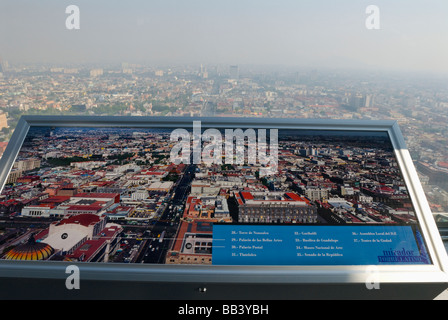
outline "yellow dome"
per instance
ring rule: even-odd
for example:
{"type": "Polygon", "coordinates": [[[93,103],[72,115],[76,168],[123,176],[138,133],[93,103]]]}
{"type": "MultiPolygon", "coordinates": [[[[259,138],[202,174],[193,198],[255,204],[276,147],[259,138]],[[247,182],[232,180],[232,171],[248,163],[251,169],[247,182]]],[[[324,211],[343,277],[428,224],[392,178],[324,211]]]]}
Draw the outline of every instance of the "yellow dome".
{"type": "Polygon", "coordinates": [[[4,257],[4,259],[11,260],[44,260],[49,258],[53,254],[54,250],[51,246],[45,243],[40,242],[36,242],[33,236],[31,236],[27,243],[22,244],[10,250],[4,257]]]}

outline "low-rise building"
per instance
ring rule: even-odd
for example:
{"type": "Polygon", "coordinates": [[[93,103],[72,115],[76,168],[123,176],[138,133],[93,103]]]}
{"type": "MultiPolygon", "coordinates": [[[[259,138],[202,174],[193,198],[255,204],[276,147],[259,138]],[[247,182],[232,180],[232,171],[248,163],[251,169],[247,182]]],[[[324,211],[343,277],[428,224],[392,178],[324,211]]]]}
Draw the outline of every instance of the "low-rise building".
{"type": "Polygon", "coordinates": [[[311,203],[306,199],[292,192],[249,192],[243,191],[243,192],[234,193],[238,204],[238,222],[255,223],[315,223],[317,220],[317,207],[311,203]]]}

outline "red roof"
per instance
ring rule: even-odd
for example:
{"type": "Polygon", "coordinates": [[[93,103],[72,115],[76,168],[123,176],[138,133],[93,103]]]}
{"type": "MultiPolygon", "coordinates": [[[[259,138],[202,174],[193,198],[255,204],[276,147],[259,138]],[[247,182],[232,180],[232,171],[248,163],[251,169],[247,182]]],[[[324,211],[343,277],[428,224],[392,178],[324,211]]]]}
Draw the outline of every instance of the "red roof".
{"type": "Polygon", "coordinates": [[[291,199],[297,201],[303,201],[303,199],[298,195],[294,193],[290,192],[286,193],[285,194],[291,199]]]}
{"type": "Polygon", "coordinates": [[[119,231],[120,227],[116,226],[111,226],[113,227],[108,227],[102,230],[99,234],[101,237],[97,239],[88,240],[86,241],[70,255],[67,255],[67,257],[72,258],[78,258],[83,257],[82,261],[88,260],[100,249],[104,246],[106,241],[114,237],[114,234],[119,231]]]}
{"type": "Polygon", "coordinates": [[[80,197],[97,198],[114,198],[120,195],[117,193],[80,193],[73,196],[74,197],[80,197]]]}
{"type": "MultiPolygon", "coordinates": [[[[299,201],[309,203],[309,202],[307,199],[303,198],[297,194],[296,194],[292,192],[288,192],[284,194],[290,199],[286,201],[299,201]]],[[[251,192],[247,191],[242,191],[240,192],[242,199],[240,199],[245,201],[249,200],[253,200],[254,198],[251,192]]],[[[238,193],[237,195],[237,199],[240,204],[242,204],[239,197],[238,198],[238,193]]]]}
{"type": "Polygon", "coordinates": [[[253,195],[249,192],[242,191],[241,194],[242,197],[246,200],[252,200],[254,199],[253,195]]]}
{"type": "Polygon", "coordinates": [[[57,225],[70,224],[79,224],[87,227],[88,226],[98,223],[101,220],[99,216],[92,214],[87,213],[85,214],[72,215],[68,217],[63,219],[57,223],[57,225]]]}
{"type": "Polygon", "coordinates": [[[41,230],[41,231],[34,235],[35,240],[39,240],[43,238],[47,237],[47,236],[49,232],[49,228],[48,228],[41,230]]]}
{"type": "Polygon", "coordinates": [[[394,192],[394,189],[391,188],[386,186],[383,186],[379,188],[380,193],[381,192],[385,192],[392,193],[394,192]]]}
{"type": "Polygon", "coordinates": [[[302,197],[295,193],[292,192],[288,192],[284,194],[287,196],[292,200],[296,201],[300,201],[308,203],[310,202],[306,199],[302,197]]]}
{"type": "Polygon", "coordinates": [[[140,175],[162,175],[166,173],[165,171],[154,171],[151,169],[147,170],[142,170],[140,173],[140,175]]]}
{"type": "Polygon", "coordinates": [[[101,206],[89,205],[73,205],[69,207],[68,208],[67,210],[85,211],[95,211],[97,212],[103,208],[101,206]]]}
{"type": "MultiPolygon", "coordinates": [[[[190,222],[182,221],[181,225],[179,229],[176,242],[175,242],[173,247],[173,251],[179,251],[181,250],[185,234],[185,233],[189,232],[190,233],[197,233],[199,232],[198,227],[198,223],[205,224],[209,226],[213,225],[212,221],[197,219],[193,222],[190,222]]],[[[203,234],[212,234],[212,232],[211,231],[201,230],[200,233],[203,234]]]]}
{"type": "Polygon", "coordinates": [[[50,197],[41,201],[41,203],[61,203],[69,200],[70,198],[70,196],[54,196],[50,197]]]}
{"type": "Polygon", "coordinates": [[[236,192],[235,196],[237,200],[239,205],[243,205],[244,204],[243,200],[242,200],[240,195],[237,193],[236,192]]]}
{"type": "Polygon", "coordinates": [[[54,208],[55,206],[53,204],[49,203],[41,203],[39,204],[31,206],[34,207],[41,207],[54,208]]]}
{"type": "Polygon", "coordinates": [[[444,168],[448,168],[448,162],[444,162],[442,161],[438,163],[439,166],[444,168]]]}

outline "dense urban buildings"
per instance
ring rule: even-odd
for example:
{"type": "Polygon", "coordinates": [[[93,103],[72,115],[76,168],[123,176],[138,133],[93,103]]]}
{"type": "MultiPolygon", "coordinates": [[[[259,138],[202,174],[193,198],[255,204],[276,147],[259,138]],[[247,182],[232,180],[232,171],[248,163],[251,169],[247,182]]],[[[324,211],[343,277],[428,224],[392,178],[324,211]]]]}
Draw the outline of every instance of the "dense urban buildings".
{"type": "Polygon", "coordinates": [[[70,114],[156,116],[234,116],[280,118],[394,119],[398,121],[416,166],[433,212],[444,212],[448,210],[447,173],[448,154],[446,148],[448,137],[446,126],[448,115],[448,94],[443,79],[415,77],[397,74],[347,73],[322,70],[306,70],[287,68],[272,69],[238,65],[178,65],[159,67],[134,64],[125,62],[120,65],[88,66],[50,66],[10,65],[3,59],[4,69],[0,80],[0,153],[4,150],[21,114],[70,114]]]}
{"type": "MultiPolygon", "coordinates": [[[[45,128],[28,137],[7,179],[0,198],[0,215],[3,222],[0,234],[0,257],[6,259],[39,259],[131,263],[212,264],[213,224],[320,224],[343,225],[352,224],[401,225],[416,224],[416,218],[392,150],[382,140],[366,145],[364,141],[302,137],[280,138],[278,174],[260,177],[257,166],[231,165],[174,164],[169,161],[171,146],[168,131],[96,129],[94,133],[81,129],[57,129],[45,128]]],[[[128,63],[99,66],[29,66],[4,64],[0,79],[0,153],[4,151],[20,116],[26,114],[68,115],[73,114],[91,115],[247,117],[282,118],[392,119],[398,121],[434,213],[448,211],[448,161],[447,144],[448,92],[442,81],[422,82],[420,78],[404,77],[397,75],[347,74],[321,70],[266,69],[237,65],[213,65],[153,67],[128,63]]]]}
{"type": "Polygon", "coordinates": [[[213,226],[218,224],[331,225],[363,224],[380,225],[416,225],[417,219],[393,151],[386,135],[373,134],[360,137],[340,132],[322,134],[296,130],[279,131],[277,170],[270,175],[260,175],[261,164],[173,163],[170,154],[173,143],[169,137],[173,129],[117,128],[69,128],[33,127],[29,131],[0,196],[0,215],[11,224],[4,229],[0,239],[0,255],[6,259],[43,259],[72,261],[186,264],[209,264],[213,262],[213,226]],[[23,254],[26,249],[34,254],[23,254]]]}

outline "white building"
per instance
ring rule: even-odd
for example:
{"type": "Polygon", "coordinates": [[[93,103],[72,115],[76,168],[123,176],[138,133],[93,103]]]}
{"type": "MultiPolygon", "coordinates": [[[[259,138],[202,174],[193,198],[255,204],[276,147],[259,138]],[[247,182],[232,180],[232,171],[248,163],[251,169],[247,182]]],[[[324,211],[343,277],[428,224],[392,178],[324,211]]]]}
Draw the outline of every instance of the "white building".
{"type": "Polygon", "coordinates": [[[306,187],[305,193],[306,197],[311,201],[320,201],[328,199],[329,193],[329,189],[325,188],[311,187],[307,188],[306,187]]]}
{"type": "Polygon", "coordinates": [[[47,206],[42,206],[36,205],[34,206],[29,206],[22,208],[21,213],[22,216],[37,217],[50,217],[50,213],[51,207],[47,206]]]}
{"type": "Polygon", "coordinates": [[[137,190],[136,192],[132,193],[131,198],[132,200],[136,201],[146,199],[150,196],[149,195],[148,191],[144,190],[137,190]]]}
{"type": "Polygon", "coordinates": [[[48,231],[48,235],[45,239],[44,242],[48,244],[53,248],[67,254],[71,253],[87,240],[91,239],[106,227],[106,220],[105,216],[100,216],[92,214],[80,214],[78,215],[71,215],[57,222],[53,222],[50,226],[48,231]]]}

